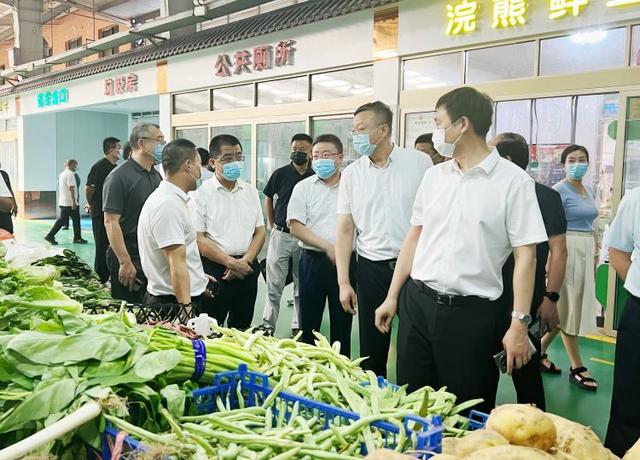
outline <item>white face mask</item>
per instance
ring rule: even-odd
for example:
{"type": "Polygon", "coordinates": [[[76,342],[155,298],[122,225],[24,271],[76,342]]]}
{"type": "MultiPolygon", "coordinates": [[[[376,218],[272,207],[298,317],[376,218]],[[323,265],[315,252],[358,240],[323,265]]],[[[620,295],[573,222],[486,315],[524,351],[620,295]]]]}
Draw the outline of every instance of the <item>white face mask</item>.
{"type": "Polygon", "coordinates": [[[447,142],[445,137],[446,131],[456,124],[459,120],[453,123],[447,128],[434,128],[432,138],[433,145],[437,152],[442,156],[448,158],[452,158],[455,150],[456,144],[461,138],[462,134],[452,143],[447,142]]]}

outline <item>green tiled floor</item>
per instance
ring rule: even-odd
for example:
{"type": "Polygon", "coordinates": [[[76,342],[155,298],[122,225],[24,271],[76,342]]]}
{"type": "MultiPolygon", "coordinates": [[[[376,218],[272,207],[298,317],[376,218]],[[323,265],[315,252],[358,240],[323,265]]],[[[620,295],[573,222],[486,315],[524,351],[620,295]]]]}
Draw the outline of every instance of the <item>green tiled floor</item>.
{"type": "MultiPolygon", "coordinates": [[[[563,372],[561,376],[544,376],[548,410],[592,427],[600,437],[604,437],[608,421],[613,374],[614,345],[600,341],[586,339],[581,339],[581,350],[584,361],[598,381],[600,387],[597,393],[587,392],[570,383],[568,379],[569,363],[559,338],[554,342],[549,352],[550,356],[563,372]]],[[[94,256],[93,238],[89,227],[90,221],[83,221],[83,237],[90,242],[86,245],[77,245],[72,243],[72,230],[61,230],[56,237],[61,246],[73,249],[92,265],[94,256]]],[[[52,225],[52,221],[25,221],[17,220],[16,225],[16,235],[19,240],[41,241],[52,225]]],[[[281,316],[276,334],[281,337],[289,335],[293,308],[287,305],[287,300],[292,298],[292,291],[290,287],[285,290],[282,303],[281,316]]],[[[503,376],[500,382],[498,403],[515,402],[515,392],[510,378],[503,376]]],[[[260,279],[259,290],[254,317],[254,324],[259,324],[265,299],[265,283],[260,279]]],[[[390,355],[389,374],[391,381],[395,378],[396,351],[393,344],[390,355]]],[[[359,352],[359,344],[357,336],[357,328],[354,321],[352,336],[352,356],[357,356],[359,352]]],[[[328,314],[321,329],[324,334],[328,334],[328,314]]],[[[394,344],[396,331],[394,327],[392,342],[394,344]]]]}

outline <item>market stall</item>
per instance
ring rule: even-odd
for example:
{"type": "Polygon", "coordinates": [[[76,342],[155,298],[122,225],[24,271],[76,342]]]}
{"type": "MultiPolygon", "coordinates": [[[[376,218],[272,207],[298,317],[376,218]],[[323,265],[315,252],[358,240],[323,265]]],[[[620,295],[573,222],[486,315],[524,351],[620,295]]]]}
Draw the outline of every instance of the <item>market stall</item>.
{"type": "Polygon", "coordinates": [[[124,305],[111,299],[88,266],[70,250],[16,265],[3,259],[7,249],[1,245],[0,256],[0,459],[22,458],[26,453],[63,458],[124,458],[331,459],[374,458],[394,458],[402,452],[414,457],[452,459],[532,459],[557,458],[585,460],[613,458],[590,429],[527,406],[501,406],[488,417],[470,411],[479,401],[459,401],[444,389],[423,388],[411,393],[359,368],[360,360],[351,361],[318,333],[315,346],[301,343],[295,338],[279,340],[253,331],[243,332],[214,325],[208,338],[183,325],[191,311],[165,312],[164,321],[150,315],[144,306],[124,305]]]}

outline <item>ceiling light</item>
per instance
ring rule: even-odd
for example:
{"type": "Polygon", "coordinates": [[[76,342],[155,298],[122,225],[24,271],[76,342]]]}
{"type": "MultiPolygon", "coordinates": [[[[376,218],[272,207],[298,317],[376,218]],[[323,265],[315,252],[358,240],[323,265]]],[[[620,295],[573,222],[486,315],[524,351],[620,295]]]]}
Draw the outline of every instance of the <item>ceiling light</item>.
{"type": "Polygon", "coordinates": [[[604,40],[607,36],[607,31],[603,30],[596,30],[594,31],[582,32],[571,34],[570,38],[573,43],[580,44],[593,44],[598,43],[604,40]]]}

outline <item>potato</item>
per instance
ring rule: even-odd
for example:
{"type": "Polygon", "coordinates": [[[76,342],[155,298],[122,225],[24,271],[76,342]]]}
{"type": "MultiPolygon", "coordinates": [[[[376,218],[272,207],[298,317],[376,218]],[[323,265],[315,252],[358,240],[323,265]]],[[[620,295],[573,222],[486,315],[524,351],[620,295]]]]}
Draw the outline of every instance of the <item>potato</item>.
{"type": "Polygon", "coordinates": [[[442,439],[442,454],[457,455],[457,446],[461,438],[450,437],[446,437],[442,439]]]}
{"type": "Polygon", "coordinates": [[[455,454],[461,457],[464,457],[476,451],[496,446],[509,444],[508,440],[498,433],[494,431],[484,430],[475,430],[458,440],[455,452],[455,454]]]}
{"type": "Polygon", "coordinates": [[[525,447],[531,447],[546,451],[550,450],[556,443],[556,429],[553,422],[541,410],[529,405],[505,404],[494,409],[491,413],[486,424],[487,429],[499,433],[504,437],[512,444],[525,447]]]}
{"type": "Polygon", "coordinates": [[[640,460],[640,440],[639,440],[628,450],[623,458],[623,460],[640,460]]]}
{"type": "Polygon", "coordinates": [[[437,454],[434,456],[430,457],[430,460],[461,460],[461,457],[455,456],[456,455],[444,454],[437,454]]]}
{"type": "Polygon", "coordinates": [[[557,436],[557,447],[558,451],[571,455],[580,460],[606,460],[615,458],[611,452],[603,446],[597,435],[589,428],[585,426],[556,415],[547,413],[547,415],[554,424],[556,428],[557,436]]]}
{"type": "Polygon", "coordinates": [[[503,445],[477,451],[466,457],[463,458],[466,460],[554,460],[553,456],[541,450],[533,448],[527,447],[507,445],[503,445]]]}
{"type": "Polygon", "coordinates": [[[557,451],[552,453],[553,458],[557,460],[580,460],[575,457],[569,454],[559,451],[557,451]]]}

